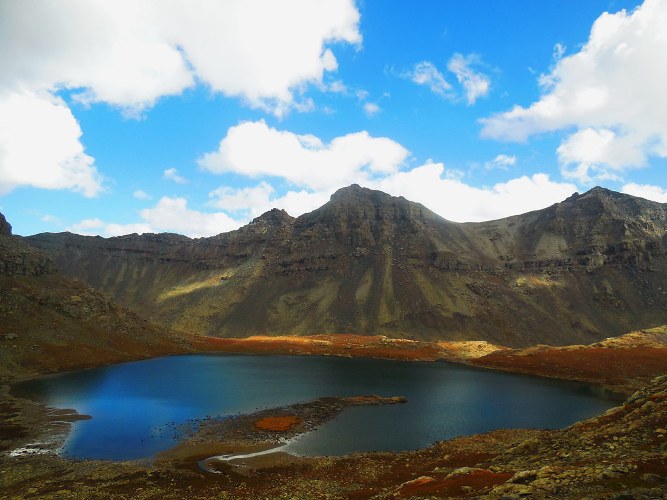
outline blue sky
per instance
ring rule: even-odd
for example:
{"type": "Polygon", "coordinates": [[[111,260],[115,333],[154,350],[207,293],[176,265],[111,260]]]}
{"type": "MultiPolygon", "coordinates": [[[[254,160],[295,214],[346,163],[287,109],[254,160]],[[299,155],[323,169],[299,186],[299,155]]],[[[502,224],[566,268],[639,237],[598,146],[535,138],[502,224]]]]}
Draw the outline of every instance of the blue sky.
{"type": "Polygon", "coordinates": [[[458,221],[487,220],[541,208],[598,185],[667,203],[667,36],[667,4],[659,0],[553,0],[461,1],[337,0],[121,1],[81,0],[0,0],[0,208],[20,235],[67,230],[107,236],[137,232],[177,232],[198,238],[237,228],[274,206],[296,216],[322,205],[336,189],[354,182],[420,202],[448,219],[458,221]]]}

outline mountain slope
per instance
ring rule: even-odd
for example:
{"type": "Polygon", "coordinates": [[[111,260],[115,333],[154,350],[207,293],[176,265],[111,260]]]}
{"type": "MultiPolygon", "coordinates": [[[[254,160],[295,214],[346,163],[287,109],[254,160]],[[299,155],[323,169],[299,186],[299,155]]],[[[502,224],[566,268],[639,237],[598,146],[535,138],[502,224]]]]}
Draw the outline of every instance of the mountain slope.
{"type": "Polygon", "coordinates": [[[152,325],[130,310],[117,306],[101,293],[82,283],[59,274],[52,259],[11,234],[11,227],[0,213],[0,381],[12,380],[21,377],[104,364],[190,350],[188,339],[152,325]]]}
{"type": "Polygon", "coordinates": [[[538,211],[495,221],[463,224],[449,222],[419,204],[354,185],[340,190],[321,208],[295,219],[274,209],[239,230],[209,238],[193,239],[175,235],[131,235],[108,239],[63,233],[36,235],[25,240],[53,255],[60,270],[112,295],[122,303],[178,330],[221,336],[261,334],[363,333],[412,338],[457,340],[478,339],[509,346],[586,343],[626,332],[667,323],[667,206],[598,188],[538,211]]]}

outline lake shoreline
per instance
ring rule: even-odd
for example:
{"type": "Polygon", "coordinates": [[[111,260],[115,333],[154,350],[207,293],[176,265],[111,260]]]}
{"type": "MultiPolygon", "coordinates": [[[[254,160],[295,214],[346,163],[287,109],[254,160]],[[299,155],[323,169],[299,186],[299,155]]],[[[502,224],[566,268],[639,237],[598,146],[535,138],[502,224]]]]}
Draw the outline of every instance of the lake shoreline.
{"type": "Polygon", "coordinates": [[[280,453],[264,456],[236,466],[222,465],[219,474],[203,473],[196,462],[114,462],[94,460],[69,460],[47,455],[34,455],[21,458],[0,457],[5,493],[11,497],[38,496],[54,497],[169,498],[197,497],[202,498],[313,498],[370,498],[405,497],[492,498],[534,495],[539,498],[552,496],[610,498],[623,494],[638,498],[659,498],[666,493],[667,461],[665,457],[667,427],[667,377],[660,377],[622,404],[601,415],[560,430],[501,430],[443,441],[416,451],[392,453],[358,453],[342,457],[293,457],[280,453]]]}
{"type": "MultiPolygon", "coordinates": [[[[281,452],[255,457],[237,464],[215,463],[217,475],[202,471],[198,463],[225,449],[219,442],[207,447],[185,449],[181,460],[115,462],[92,460],[71,460],[51,454],[31,454],[21,457],[0,457],[7,491],[19,496],[52,492],[78,492],[84,496],[130,495],[139,498],[151,498],[157,495],[167,498],[177,498],[197,492],[200,496],[224,498],[228,495],[255,498],[288,494],[304,499],[316,491],[338,498],[357,491],[362,499],[382,493],[400,496],[435,496],[496,498],[498,494],[544,493],[544,487],[574,495],[584,490],[595,497],[603,488],[596,477],[620,475],[650,491],[662,491],[652,478],[667,477],[667,465],[664,455],[660,458],[660,442],[655,430],[666,426],[664,381],[661,386],[650,391],[638,401],[625,404],[598,417],[577,423],[567,429],[553,431],[510,429],[448,440],[411,452],[361,453],[339,457],[297,457],[281,452]],[[610,424],[629,412],[643,411],[650,405],[650,414],[643,413],[628,435],[624,425],[610,424]],[[606,462],[596,466],[579,465],[592,461],[596,463],[604,458],[606,462]],[[578,478],[579,484],[568,486],[568,477],[578,478]]],[[[48,428],[54,419],[48,407],[26,400],[18,406],[6,404],[12,400],[6,384],[2,396],[5,421],[26,431],[26,436],[48,428]],[[28,420],[15,419],[25,411],[31,414],[28,420]]],[[[247,444],[227,448],[234,453],[262,451],[272,445],[247,444]]],[[[620,491],[616,483],[605,480],[611,491],[620,491]]]]}
{"type": "MultiPolygon", "coordinates": [[[[615,395],[616,401],[630,395],[650,381],[653,376],[667,372],[667,351],[664,340],[667,331],[664,327],[640,332],[640,338],[634,333],[610,340],[621,342],[622,348],[612,347],[599,343],[588,346],[569,346],[563,347],[541,346],[519,350],[515,350],[476,341],[446,342],[431,342],[371,336],[331,334],[302,337],[277,337],[219,338],[195,336],[191,348],[179,353],[161,354],[154,359],[172,355],[184,355],[212,353],[270,355],[329,356],[426,362],[443,361],[488,370],[579,382],[596,386],[615,395]],[[627,368],[636,371],[648,367],[640,376],[627,376],[627,368]],[[634,355],[642,355],[643,366],[631,362],[634,355]],[[591,369],[584,374],[580,369],[582,360],[591,369]],[[605,363],[590,363],[594,358],[603,358],[605,363]],[[652,339],[647,342],[645,332],[653,333],[652,339]]],[[[12,394],[12,387],[19,382],[58,375],[65,372],[52,372],[17,377],[0,384],[0,437],[4,428],[24,427],[29,430],[13,440],[11,432],[5,432],[6,443],[3,448],[18,447],[26,440],[33,444],[43,442],[44,446],[33,446],[33,453],[55,453],[66,439],[69,423],[53,417],[59,410],[12,394]]],[[[69,366],[67,372],[90,368],[87,363],[80,368],[73,369],[69,366]]],[[[72,419],[87,418],[73,412],[72,419]]],[[[125,361],[130,362],[147,359],[143,357],[125,361]]]]}

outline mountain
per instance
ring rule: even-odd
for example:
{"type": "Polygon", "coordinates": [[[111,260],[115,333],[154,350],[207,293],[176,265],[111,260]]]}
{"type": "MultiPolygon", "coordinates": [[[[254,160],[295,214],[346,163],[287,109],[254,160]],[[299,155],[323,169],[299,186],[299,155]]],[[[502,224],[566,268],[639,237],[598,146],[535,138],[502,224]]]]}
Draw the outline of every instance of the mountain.
{"type": "Polygon", "coordinates": [[[59,274],[54,261],[44,253],[28,245],[20,238],[11,234],[11,226],[0,213],[0,382],[33,375],[124,361],[165,354],[189,351],[190,340],[185,336],[174,334],[163,328],[154,326],[134,312],[117,305],[107,297],[85,284],[59,274]]]}
{"type": "Polygon", "coordinates": [[[125,305],[175,330],[227,337],[266,334],[362,333],[435,340],[481,340],[516,347],[547,343],[559,345],[594,342],[610,336],[667,323],[667,206],[598,187],[542,210],[484,223],[454,223],[409,200],[353,185],[336,192],[325,206],[295,219],[283,211],[273,209],[238,230],[208,238],[193,239],[173,234],[145,234],[108,238],[79,236],[70,233],[41,234],[25,238],[26,242],[49,253],[61,271],[111,295],[125,305]]]}

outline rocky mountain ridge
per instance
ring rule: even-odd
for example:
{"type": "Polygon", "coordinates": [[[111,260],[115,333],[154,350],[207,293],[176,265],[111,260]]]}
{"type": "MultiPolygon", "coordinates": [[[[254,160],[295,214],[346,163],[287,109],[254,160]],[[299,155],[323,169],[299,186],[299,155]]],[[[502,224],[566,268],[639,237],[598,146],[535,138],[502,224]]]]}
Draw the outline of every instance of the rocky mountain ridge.
{"type": "Polygon", "coordinates": [[[337,333],[381,334],[396,337],[438,340],[482,340],[517,347],[543,343],[560,344],[589,343],[614,335],[667,323],[667,206],[598,187],[541,210],[494,221],[461,224],[448,221],[419,204],[354,185],[337,191],[325,205],[296,219],[277,209],[266,213],[238,230],[208,238],[191,239],[171,234],[131,235],[107,239],[62,233],[30,236],[25,241],[49,253],[62,271],[114,296],[120,302],[178,330],[218,336],[337,333]]]}

